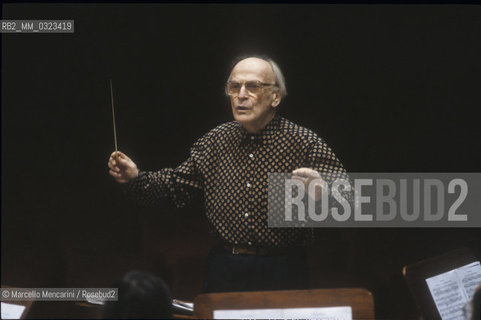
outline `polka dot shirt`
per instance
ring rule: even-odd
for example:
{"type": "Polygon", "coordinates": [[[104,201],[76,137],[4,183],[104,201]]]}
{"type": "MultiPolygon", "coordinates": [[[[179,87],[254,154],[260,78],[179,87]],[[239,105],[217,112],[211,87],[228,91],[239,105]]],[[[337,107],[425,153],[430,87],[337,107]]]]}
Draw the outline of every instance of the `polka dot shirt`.
{"type": "Polygon", "coordinates": [[[138,177],[127,184],[128,191],[137,201],[149,206],[161,206],[164,200],[169,199],[179,208],[184,206],[198,193],[204,193],[205,212],[214,232],[225,244],[236,245],[251,245],[276,248],[284,248],[303,244],[310,235],[309,229],[301,228],[267,228],[268,193],[267,184],[269,173],[289,173],[298,168],[307,167],[324,173],[328,172],[334,175],[345,174],[343,166],[325,142],[313,132],[276,115],[259,134],[250,134],[237,122],[233,121],[216,127],[201,138],[193,145],[189,158],[175,169],[169,168],[154,172],[141,171],[138,177]]]}

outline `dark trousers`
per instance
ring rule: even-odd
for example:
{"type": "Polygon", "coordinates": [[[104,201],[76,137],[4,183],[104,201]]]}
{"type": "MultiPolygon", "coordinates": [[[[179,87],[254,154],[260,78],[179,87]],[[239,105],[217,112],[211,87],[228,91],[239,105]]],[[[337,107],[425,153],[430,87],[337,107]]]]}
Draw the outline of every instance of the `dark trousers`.
{"type": "Polygon", "coordinates": [[[210,251],[206,275],[204,279],[203,288],[203,293],[218,292],[253,291],[308,289],[308,270],[305,251],[301,249],[293,250],[286,254],[278,255],[261,256],[257,255],[235,255],[219,246],[210,251]]]}

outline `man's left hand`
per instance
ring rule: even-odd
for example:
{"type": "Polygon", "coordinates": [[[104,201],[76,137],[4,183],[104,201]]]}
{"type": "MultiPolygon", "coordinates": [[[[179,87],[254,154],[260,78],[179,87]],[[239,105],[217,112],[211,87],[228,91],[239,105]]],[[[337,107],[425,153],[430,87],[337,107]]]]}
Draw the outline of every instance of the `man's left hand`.
{"type": "MultiPolygon", "coordinates": [[[[299,180],[304,184],[305,191],[308,192],[309,190],[309,185],[313,179],[320,179],[322,178],[318,171],[308,168],[300,168],[298,169],[297,169],[292,172],[294,176],[291,178],[299,180]]],[[[322,190],[321,186],[317,185],[316,185],[314,189],[314,194],[309,194],[309,195],[313,200],[317,201],[321,199],[322,194],[322,190]]]]}

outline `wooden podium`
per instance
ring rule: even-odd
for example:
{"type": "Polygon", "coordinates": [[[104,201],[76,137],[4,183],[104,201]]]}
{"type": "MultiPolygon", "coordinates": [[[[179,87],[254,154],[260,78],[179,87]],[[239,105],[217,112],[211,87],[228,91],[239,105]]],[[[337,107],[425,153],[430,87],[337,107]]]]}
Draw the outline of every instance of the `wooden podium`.
{"type": "Polygon", "coordinates": [[[352,310],[353,319],[359,320],[370,319],[375,319],[374,312],[374,304],[373,295],[368,290],[360,288],[349,288],[345,289],[318,289],[308,290],[274,291],[242,292],[217,293],[203,294],[196,297],[194,301],[194,318],[213,318],[213,310],[239,309],[298,308],[332,307],[339,306],[350,306],[352,310]]]}

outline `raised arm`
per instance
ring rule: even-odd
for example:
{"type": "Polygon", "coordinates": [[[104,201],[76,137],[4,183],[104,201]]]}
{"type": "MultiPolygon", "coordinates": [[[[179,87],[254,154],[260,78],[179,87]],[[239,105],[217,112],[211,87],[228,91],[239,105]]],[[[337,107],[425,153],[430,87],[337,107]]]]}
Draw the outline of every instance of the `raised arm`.
{"type": "Polygon", "coordinates": [[[136,164],[127,156],[120,152],[111,154],[108,164],[109,170],[109,174],[118,182],[124,184],[128,196],[140,204],[151,207],[161,207],[165,204],[165,200],[169,201],[179,208],[184,206],[191,201],[195,194],[201,192],[203,188],[203,175],[199,167],[204,163],[204,159],[207,142],[203,139],[200,139],[192,146],[189,158],[177,168],[165,168],[158,171],[145,171],[139,170],[136,164]]]}

